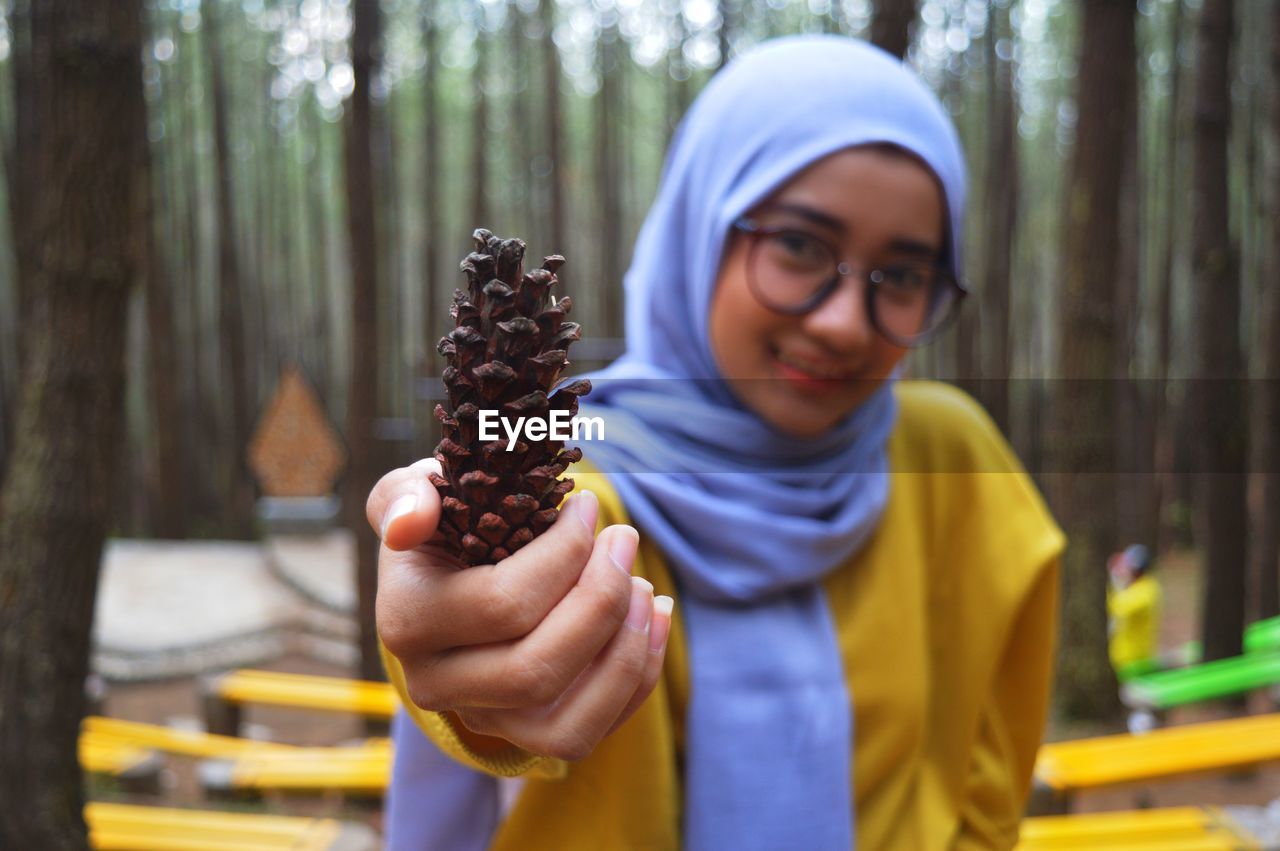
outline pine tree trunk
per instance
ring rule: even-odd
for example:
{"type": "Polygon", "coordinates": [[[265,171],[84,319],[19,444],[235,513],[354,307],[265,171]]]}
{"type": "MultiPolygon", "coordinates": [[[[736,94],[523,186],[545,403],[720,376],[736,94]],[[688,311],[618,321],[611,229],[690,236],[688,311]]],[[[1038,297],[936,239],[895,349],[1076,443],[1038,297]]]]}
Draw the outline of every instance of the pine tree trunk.
{"type": "Polygon", "coordinates": [[[1009,386],[1012,361],[1011,295],[1013,258],[1018,216],[1019,159],[1015,124],[1017,111],[1013,81],[1013,58],[999,58],[996,49],[997,40],[1006,39],[1012,46],[1012,33],[1009,26],[1009,9],[999,11],[992,5],[988,12],[987,60],[989,64],[989,92],[987,169],[986,192],[985,274],[982,284],[984,324],[983,340],[987,343],[981,399],[990,414],[1005,434],[1011,432],[1009,386]]]}
{"type": "Polygon", "coordinates": [[[623,202],[621,188],[621,168],[619,162],[621,135],[619,128],[625,108],[619,96],[620,56],[620,33],[615,25],[604,30],[597,46],[598,68],[600,88],[595,97],[596,185],[601,259],[598,313],[602,337],[619,337],[623,323],[621,297],[625,246],[622,234],[623,202]]]}
{"type": "Polygon", "coordinates": [[[542,41],[543,59],[543,92],[546,99],[546,155],[550,161],[550,213],[551,225],[550,242],[543,250],[548,253],[568,251],[566,180],[565,176],[567,165],[564,153],[562,107],[560,89],[560,64],[558,50],[552,37],[555,27],[555,10],[553,0],[539,0],[539,14],[544,33],[542,41]]]}
{"type": "Polygon", "coordinates": [[[1114,311],[1114,283],[1120,270],[1119,197],[1115,190],[1122,178],[1129,123],[1135,120],[1135,4],[1104,0],[1084,0],[1078,84],[1078,125],[1065,199],[1064,278],[1059,310],[1061,317],[1059,368],[1052,421],[1050,496],[1071,543],[1064,557],[1063,651],[1059,655],[1058,696],[1062,709],[1073,718],[1108,718],[1119,710],[1115,678],[1108,661],[1105,604],[1105,559],[1117,542],[1114,502],[1116,481],[1114,373],[1120,329],[1114,311]]]}
{"type": "Polygon", "coordinates": [[[220,27],[221,9],[218,0],[203,6],[214,116],[214,153],[218,187],[217,192],[219,295],[219,331],[224,397],[229,405],[230,427],[223,457],[228,481],[226,513],[230,533],[242,539],[253,536],[253,488],[246,462],[252,416],[243,309],[242,281],[235,232],[233,184],[230,167],[230,136],[225,79],[223,72],[223,43],[220,27]]]}
{"type": "Polygon", "coordinates": [[[376,639],[375,614],[377,539],[363,515],[367,498],[378,477],[373,428],[376,413],[378,380],[377,335],[378,249],[375,222],[372,109],[370,84],[377,70],[375,54],[380,38],[380,21],[377,0],[355,0],[351,50],[355,86],[348,102],[345,130],[347,213],[350,243],[351,281],[351,354],[348,381],[346,438],[349,456],[343,501],[348,525],[356,537],[358,605],[362,679],[384,679],[376,639]]]}
{"type": "Polygon", "coordinates": [[[904,58],[910,45],[910,37],[918,9],[918,0],[874,0],[870,37],[872,43],[900,58],[904,58]]]}
{"type": "MultiPolygon", "coordinates": [[[[425,218],[422,260],[423,282],[421,325],[424,335],[425,375],[436,375],[440,369],[434,343],[440,332],[440,313],[437,308],[438,294],[447,292],[440,282],[440,252],[437,248],[445,238],[442,219],[441,188],[441,148],[442,140],[438,93],[440,68],[438,27],[429,8],[424,14],[423,40],[426,53],[426,63],[423,82],[424,116],[423,192],[425,209],[425,218]]],[[[415,457],[420,457],[438,442],[438,423],[432,416],[428,421],[427,434],[420,434],[414,450],[415,457]]]]}
{"type": "MultiPolygon", "coordinates": [[[[1171,78],[1164,138],[1163,237],[1156,300],[1156,379],[1152,417],[1155,428],[1152,449],[1157,491],[1154,500],[1158,517],[1163,519],[1178,490],[1176,483],[1179,477],[1174,468],[1174,437],[1172,425],[1179,408],[1171,404],[1170,369],[1172,354],[1173,294],[1176,244],[1178,239],[1178,204],[1182,156],[1182,64],[1179,58],[1183,39],[1184,0],[1175,0],[1170,44],[1171,78]]],[[[1157,546],[1163,551],[1172,544],[1167,523],[1159,522],[1157,546]]]]}
{"type": "Polygon", "coordinates": [[[1263,381],[1257,383],[1261,410],[1257,459],[1262,478],[1261,514],[1257,526],[1259,534],[1254,551],[1254,573],[1257,578],[1258,598],[1258,617],[1265,618],[1280,615],[1280,335],[1277,331],[1280,327],[1280,3],[1273,2],[1270,47],[1271,92],[1270,157],[1265,185],[1269,188],[1269,213],[1264,219],[1264,226],[1268,227],[1270,248],[1264,278],[1267,284],[1263,313],[1263,381]]]}
{"type": "Polygon", "coordinates": [[[718,59],[717,70],[724,67],[731,58],[733,34],[737,23],[733,0],[717,0],[717,5],[720,21],[717,32],[718,44],[718,59]]]}
{"type": "Polygon", "coordinates": [[[471,159],[470,167],[472,182],[471,228],[497,228],[497,223],[491,222],[488,201],[488,175],[487,160],[488,134],[487,130],[489,103],[486,88],[489,72],[489,37],[484,29],[483,8],[477,4],[474,12],[476,16],[478,29],[475,46],[477,57],[473,72],[472,86],[474,101],[472,112],[471,159]]]}
{"type": "Polygon", "coordinates": [[[151,421],[150,436],[150,529],[153,536],[163,538],[182,538],[187,535],[186,484],[190,478],[186,468],[186,453],[182,452],[183,422],[180,398],[180,379],[175,336],[172,294],[167,250],[158,236],[167,216],[159,187],[164,186],[162,161],[152,155],[150,144],[143,144],[143,154],[148,186],[154,189],[149,193],[144,234],[146,246],[144,276],[147,337],[147,366],[151,421]]]}
{"type": "Polygon", "coordinates": [[[82,780],[77,753],[99,569],[113,480],[119,473],[123,443],[124,349],[128,296],[141,265],[147,186],[140,164],[146,136],[141,64],[143,4],[48,0],[38,7],[59,25],[35,30],[34,73],[48,99],[33,129],[42,143],[33,153],[33,182],[41,188],[31,207],[32,264],[28,286],[34,297],[27,329],[28,357],[21,393],[12,463],[0,495],[0,763],[0,847],[16,849],[86,849],[82,780]]]}
{"type": "Polygon", "coordinates": [[[1114,371],[1116,385],[1114,425],[1116,446],[1117,481],[1112,501],[1116,511],[1118,540],[1126,543],[1141,542],[1149,546],[1154,536],[1154,511],[1149,501],[1155,479],[1147,473],[1147,460],[1150,456],[1147,432],[1150,424],[1141,382],[1136,381],[1131,369],[1138,359],[1138,330],[1142,283],[1143,230],[1140,219],[1144,196],[1138,134],[1138,116],[1142,114],[1141,88],[1135,79],[1133,119],[1127,123],[1124,150],[1125,161],[1119,188],[1119,267],[1113,286],[1117,336],[1114,371]]]}
{"type": "Polygon", "coordinates": [[[1233,0],[1205,0],[1198,25],[1193,146],[1193,287],[1195,294],[1193,315],[1194,391],[1191,410],[1197,453],[1195,484],[1197,538],[1204,555],[1203,638],[1206,661],[1239,655],[1243,643],[1247,518],[1245,498],[1248,420],[1243,396],[1244,370],[1239,333],[1241,287],[1229,231],[1228,145],[1230,126],[1230,59],[1233,28],[1233,0]]]}

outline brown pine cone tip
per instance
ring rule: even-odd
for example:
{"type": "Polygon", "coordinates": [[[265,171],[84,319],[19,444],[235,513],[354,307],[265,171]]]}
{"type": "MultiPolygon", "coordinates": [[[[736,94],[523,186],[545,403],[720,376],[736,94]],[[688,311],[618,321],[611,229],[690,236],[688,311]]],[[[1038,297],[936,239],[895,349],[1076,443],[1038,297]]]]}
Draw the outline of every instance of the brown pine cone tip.
{"type": "Polygon", "coordinates": [[[500,439],[487,441],[479,439],[479,410],[497,410],[503,418],[548,417],[551,411],[566,410],[571,418],[578,412],[578,398],[590,392],[591,383],[583,378],[550,393],[566,365],[569,344],[582,338],[579,324],[563,321],[573,305],[568,296],[553,302],[550,292],[564,258],[556,254],[544,258],[541,268],[522,273],[525,244],[521,239],[501,239],[481,228],[473,234],[475,249],[459,265],[467,280],[467,291],[455,290],[451,312],[456,327],[437,344],[447,363],[442,375],[450,404],[434,407],[444,436],[434,451],[444,475],[428,474],[443,499],[440,533],[466,565],[493,564],[520,549],[552,525],[558,514],[557,506],[573,488],[573,479],[558,479],[568,465],[581,459],[581,451],[550,439],[517,442],[510,452],[505,430],[499,428],[500,439]]]}

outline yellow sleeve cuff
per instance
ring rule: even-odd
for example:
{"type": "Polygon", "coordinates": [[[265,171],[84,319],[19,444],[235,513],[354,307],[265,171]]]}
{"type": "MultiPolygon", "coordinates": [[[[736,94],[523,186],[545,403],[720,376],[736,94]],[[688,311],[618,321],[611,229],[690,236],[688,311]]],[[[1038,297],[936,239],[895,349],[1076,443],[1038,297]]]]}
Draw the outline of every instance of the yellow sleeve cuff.
{"type": "Polygon", "coordinates": [[[395,689],[406,712],[422,731],[447,755],[465,766],[491,775],[503,777],[527,776],[545,779],[558,779],[567,775],[568,765],[565,761],[542,756],[513,745],[507,749],[491,754],[479,754],[469,747],[460,734],[452,718],[448,714],[420,709],[409,700],[403,669],[398,659],[387,650],[379,640],[379,648],[388,678],[395,689]]]}

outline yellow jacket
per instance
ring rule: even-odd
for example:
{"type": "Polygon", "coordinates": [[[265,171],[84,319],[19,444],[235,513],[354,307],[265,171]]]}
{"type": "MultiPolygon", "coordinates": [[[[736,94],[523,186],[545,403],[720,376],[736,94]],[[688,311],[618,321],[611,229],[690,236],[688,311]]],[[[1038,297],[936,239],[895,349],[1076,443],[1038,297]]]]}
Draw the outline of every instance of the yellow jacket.
{"type": "MultiPolygon", "coordinates": [[[[1056,635],[1057,563],[1065,541],[1039,496],[989,417],[970,398],[954,388],[931,382],[903,382],[898,386],[899,419],[889,445],[892,494],[880,525],[865,549],[824,581],[855,706],[855,745],[851,766],[859,848],[914,851],[1013,847],[1046,714],[1056,635]]],[[[493,849],[669,849],[679,847],[684,716],[690,682],[678,593],[665,562],[641,532],[641,545],[634,570],[677,601],[663,677],[642,708],[582,762],[565,764],[516,749],[483,759],[465,748],[445,715],[422,711],[408,701],[400,663],[383,650],[389,676],[414,720],[444,751],[465,764],[493,774],[528,778],[493,841],[493,849]]],[[[580,487],[591,488],[600,498],[600,526],[628,522],[627,513],[605,476],[583,462],[571,472],[580,487]]]]}
{"type": "Polygon", "coordinates": [[[1162,594],[1158,580],[1149,575],[1143,575],[1123,589],[1117,590],[1108,585],[1107,603],[1110,631],[1109,654],[1113,666],[1118,673],[1125,672],[1137,663],[1147,663],[1156,658],[1159,651],[1158,639],[1162,594]]]}

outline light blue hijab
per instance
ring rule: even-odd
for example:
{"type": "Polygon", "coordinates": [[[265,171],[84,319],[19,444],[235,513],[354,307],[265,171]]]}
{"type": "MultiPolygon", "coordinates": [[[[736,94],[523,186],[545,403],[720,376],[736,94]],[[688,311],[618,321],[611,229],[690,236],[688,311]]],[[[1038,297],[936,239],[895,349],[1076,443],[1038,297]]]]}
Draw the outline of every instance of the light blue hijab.
{"type": "Polygon", "coordinates": [[[686,728],[683,835],[686,849],[853,848],[852,707],[832,621],[819,580],[856,554],[876,528],[889,496],[886,444],[897,413],[889,382],[844,420],[816,439],[800,441],[777,433],[740,402],[719,375],[709,344],[708,314],[723,248],[733,222],[807,166],[842,148],[884,142],[912,152],[931,168],[943,186],[949,211],[948,260],[957,273],[964,191],[964,161],[953,126],[931,91],[895,58],[865,43],[835,36],[804,36],[770,41],[729,64],[699,96],[679,127],[668,154],[658,194],[639,235],[632,265],[626,276],[626,355],[592,378],[595,387],[581,413],[605,419],[605,440],[579,443],[588,460],[607,473],[637,527],[665,553],[679,586],[679,606],[690,644],[691,693],[686,728]]]}

